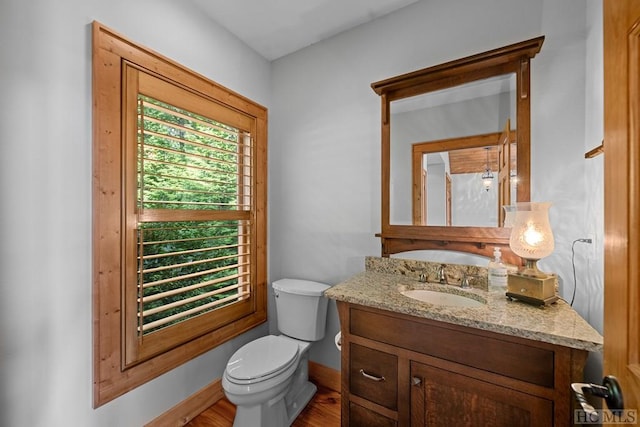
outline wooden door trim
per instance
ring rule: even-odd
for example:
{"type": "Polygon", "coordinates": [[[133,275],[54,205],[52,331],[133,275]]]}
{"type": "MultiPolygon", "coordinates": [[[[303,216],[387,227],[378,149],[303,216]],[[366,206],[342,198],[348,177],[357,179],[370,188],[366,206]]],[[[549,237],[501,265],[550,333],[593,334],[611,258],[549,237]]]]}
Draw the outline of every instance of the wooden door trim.
{"type": "Polygon", "coordinates": [[[607,149],[604,161],[605,189],[604,193],[605,237],[604,312],[604,373],[616,375],[621,383],[627,408],[638,408],[640,393],[640,370],[638,349],[640,345],[640,338],[638,330],[640,295],[636,288],[640,277],[638,265],[639,261],[638,235],[640,222],[639,203],[637,194],[640,189],[639,157],[638,146],[640,118],[638,103],[640,96],[640,86],[637,61],[640,56],[640,0],[603,0],[604,30],[604,130],[607,149]]]}

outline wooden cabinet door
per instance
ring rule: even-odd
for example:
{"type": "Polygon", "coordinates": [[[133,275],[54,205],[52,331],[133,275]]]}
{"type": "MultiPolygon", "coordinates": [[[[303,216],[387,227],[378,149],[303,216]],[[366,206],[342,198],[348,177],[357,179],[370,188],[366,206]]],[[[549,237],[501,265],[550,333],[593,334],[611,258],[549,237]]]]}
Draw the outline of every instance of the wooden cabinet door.
{"type": "Polygon", "coordinates": [[[411,426],[473,427],[480,426],[528,427],[553,426],[553,403],[548,400],[442,369],[411,361],[411,426]]]}

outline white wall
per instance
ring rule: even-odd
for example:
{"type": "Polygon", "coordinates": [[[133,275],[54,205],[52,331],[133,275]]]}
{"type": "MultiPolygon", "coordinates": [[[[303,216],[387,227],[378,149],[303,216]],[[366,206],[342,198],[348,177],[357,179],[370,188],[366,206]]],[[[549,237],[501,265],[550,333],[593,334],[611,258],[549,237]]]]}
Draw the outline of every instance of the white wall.
{"type": "Polygon", "coordinates": [[[0,186],[2,190],[0,328],[0,425],[7,427],[104,426],[141,426],[221,376],[228,357],[241,344],[268,331],[266,324],[97,409],[92,409],[91,220],[91,21],[97,20],[129,38],[155,50],[266,106],[271,103],[270,64],[185,2],[164,0],[68,0],[61,2],[42,0],[2,0],[0,7],[0,145],[0,186]]]}
{"type": "MultiPolygon", "coordinates": [[[[445,163],[435,163],[427,166],[427,188],[426,193],[429,199],[429,203],[427,203],[427,211],[426,215],[429,225],[446,225],[446,186],[445,163]]],[[[411,198],[410,194],[406,195],[411,198]]]]}
{"type": "MultiPolygon", "coordinates": [[[[592,238],[594,242],[590,245],[578,243],[574,250],[585,267],[576,274],[577,291],[574,306],[579,313],[588,320],[595,329],[603,334],[604,250],[604,153],[594,158],[585,161],[585,177],[584,184],[586,196],[585,207],[587,237],[592,238]]],[[[603,64],[603,43],[602,2],[587,2],[587,29],[585,100],[585,153],[602,143],[604,135],[603,111],[604,107],[603,64]]],[[[593,355],[588,361],[588,373],[592,381],[600,381],[602,374],[602,357],[593,355]]]]}
{"type": "Polygon", "coordinates": [[[494,176],[492,184],[487,190],[484,186],[482,177],[483,173],[476,173],[454,174],[451,176],[452,182],[452,224],[455,226],[464,226],[495,227],[498,223],[498,173],[494,168],[493,172],[494,176]]]}
{"type": "MultiPolygon", "coordinates": [[[[586,99],[599,75],[587,77],[587,3],[582,0],[462,0],[458,1],[432,0],[419,2],[392,14],[275,61],[273,65],[273,107],[271,111],[270,184],[271,222],[271,278],[303,277],[334,284],[362,270],[364,255],[380,255],[380,241],[373,235],[380,231],[380,100],[369,86],[375,81],[541,35],[547,36],[542,51],[532,62],[532,200],[553,202],[551,219],[556,239],[555,253],[541,262],[541,268],[559,273],[562,295],[570,300],[572,288],[571,242],[592,232],[601,233],[602,216],[586,215],[591,194],[602,191],[602,178],[591,173],[587,187],[585,152],[586,99]]],[[[588,309],[581,301],[577,306],[589,322],[597,323],[602,314],[602,299],[597,294],[603,271],[578,256],[576,268],[582,279],[592,277],[593,284],[579,289],[577,301],[589,300],[588,309]]],[[[340,326],[334,305],[330,305],[329,337],[312,349],[312,359],[339,368],[339,356],[331,341],[340,326]]],[[[428,255],[431,259],[453,262],[478,262],[477,257],[443,252],[428,255]]],[[[590,108],[596,112],[599,100],[596,96],[590,108]]],[[[599,19],[595,12],[592,23],[599,19]]]]}

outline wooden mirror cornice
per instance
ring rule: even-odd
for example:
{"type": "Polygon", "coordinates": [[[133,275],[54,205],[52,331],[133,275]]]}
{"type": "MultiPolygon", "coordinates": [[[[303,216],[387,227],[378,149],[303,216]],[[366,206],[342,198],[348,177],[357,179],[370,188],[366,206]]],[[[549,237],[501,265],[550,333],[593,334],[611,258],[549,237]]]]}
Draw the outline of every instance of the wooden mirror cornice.
{"type": "Polygon", "coordinates": [[[491,257],[494,245],[502,248],[503,256],[508,262],[520,263],[520,259],[511,252],[508,245],[510,229],[499,227],[396,225],[390,223],[391,137],[391,102],[405,98],[449,88],[484,79],[514,73],[516,78],[516,133],[518,176],[516,201],[530,201],[530,61],[540,50],[544,40],[544,35],[536,38],[394,77],[370,84],[372,88],[381,98],[382,178],[382,230],[380,234],[382,246],[382,256],[408,251],[437,249],[459,251],[491,257]]]}

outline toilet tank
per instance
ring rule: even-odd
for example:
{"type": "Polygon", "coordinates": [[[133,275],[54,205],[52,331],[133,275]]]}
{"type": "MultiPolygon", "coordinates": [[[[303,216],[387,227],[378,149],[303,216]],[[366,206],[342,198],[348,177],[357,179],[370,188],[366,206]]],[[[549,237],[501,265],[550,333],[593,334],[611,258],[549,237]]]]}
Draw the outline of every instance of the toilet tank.
{"type": "Polygon", "coordinates": [[[294,279],[282,279],[272,283],[275,297],[278,328],[281,333],[287,336],[305,341],[319,341],[325,336],[327,305],[328,301],[323,292],[331,286],[325,284],[306,280],[294,279]]]}

